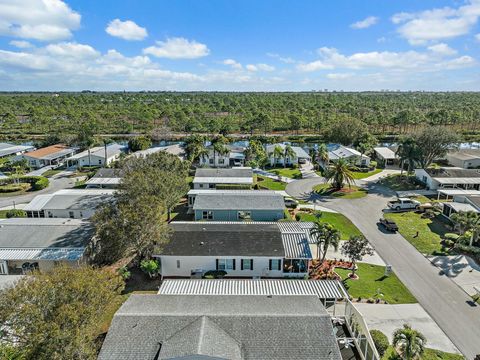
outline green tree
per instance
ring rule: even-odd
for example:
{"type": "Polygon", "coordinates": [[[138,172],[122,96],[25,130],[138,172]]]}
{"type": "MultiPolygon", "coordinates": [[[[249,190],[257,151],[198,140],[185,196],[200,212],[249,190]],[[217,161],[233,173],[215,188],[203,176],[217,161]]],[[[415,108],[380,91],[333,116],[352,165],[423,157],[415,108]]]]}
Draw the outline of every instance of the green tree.
{"type": "Polygon", "coordinates": [[[0,334],[0,347],[6,344],[20,350],[25,359],[53,360],[68,359],[95,359],[98,343],[95,341],[99,333],[99,319],[102,319],[116,297],[120,294],[124,287],[124,282],[119,276],[110,272],[91,268],[86,266],[75,268],[64,266],[57,266],[51,272],[37,273],[19,280],[15,286],[3,290],[0,299],[0,320],[2,327],[0,334]]]}
{"type": "Polygon", "coordinates": [[[152,143],[151,139],[148,138],[144,136],[139,136],[141,137],[136,137],[129,140],[128,143],[128,147],[131,152],[136,152],[138,151],[145,150],[151,147],[152,143]]]}
{"type": "Polygon", "coordinates": [[[346,118],[345,116],[340,119],[334,122],[326,129],[325,133],[325,137],[329,142],[338,143],[345,145],[349,145],[353,144],[360,135],[366,132],[366,125],[361,121],[347,116],[346,118]]]}
{"type": "Polygon", "coordinates": [[[283,153],[284,165],[285,168],[287,164],[287,159],[290,159],[290,161],[289,161],[291,164],[291,159],[293,159],[296,157],[296,154],[292,147],[290,145],[286,145],[283,153]]]}
{"type": "Polygon", "coordinates": [[[324,176],[327,182],[331,182],[333,187],[338,190],[342,189],[346,183],[350,187],[355,182],[354,178],[353,173],[350,169],[350,165],[347,161],[343,159],[338,159],[340,160],[335,161],[331,167],[325,172],[324,176]]]}
{"type": "Polygon", "coordinates": [[[362,158],[364,154],[368,155],[373,149],[377,144],[378,142],[377,138],[369,132],[367,131],[366,131],[360,135],[355,141],[354,145],[361,154],[362,158]]]}
{"type": "Polygon", "coordinates": [[[436,127],[427,127],[413,137],[419,152],[418,163],[424,169],[431,165],[435,159],[444,157],[448,151],[458,148],[459,137],[453,132],[443,127],[434,126],[436,127]]]}
{"type": "Polygon", "coordinates": [[[336,250],[338,249],[340,238],[340,231],[330,224],[321,222],[318,219],[314,224],[310,231],[311,236],[315,241],[317,248],[317,259],[320,259],[321,255],[321,263],[325,260],[329,245],[331,246],[336,250]]]}
{"type": "Polygon", "coordinates": [[[276,166],[277,162],[277,160],[282,158],[284,154],[283,150],[281,146],[276,145],[273,150],[272,155],[273,153],[273,165],[276,166]]]}
{"type": "Polygon", "coordinates": [[[344,242],[341,248],[341,253],[346,256],[351,260],[352,264],[352,277],[355,277],[356,265],[357,261],[361,261],[365,255],[374,255],[374,250],[370,245],[367,239],[362,235],[356,235],[350,237],[349,241],[344,242]]]}
{"type": "Polygon", "coordinates": [[[95,143],[95,135],[98,130],[98,123],[90,117],[88,119],[81,122],[77,130],[76,137],[76,143],[88,151],[89,165],[91,167],[91,148],[95,143]]]}
{"type": "Polygon", "coordinates": [[[474,241],[478,238],[478,234],[480,231],[480,216],[476,213],[472,211],[468,211],[466,212],[459,212],[451,215],[451,219],[454,223],[457,228],[458,228],[460,235],[464,235],[467,232],[471,232],[470,243],[469,245],[472,246],[474,241]]]}
{"type": "Polygon", "coordinates": [[[393,336],[393,340],[392,345],[396,348],[397,352],[403,360],[413,360],[419,358],[423,354],[425,347],[426,343],[426,339],[423,334],[418,331],[411,328],[408,324],[404,324],[402,328],[395,330],[393,336]]]}
{"type": "Polygon", "coordinates": [[[401,162],[401,175],[403,175],[404,165],[406,163],[408,164],[407,173],[411,172],[415,166],[415,163],[419,160],[420,154],[420,150],[417,143],[413,137],[409,136],[410,137],[405,137],[400,140],[396,153],[399,158],[401,162]]]}

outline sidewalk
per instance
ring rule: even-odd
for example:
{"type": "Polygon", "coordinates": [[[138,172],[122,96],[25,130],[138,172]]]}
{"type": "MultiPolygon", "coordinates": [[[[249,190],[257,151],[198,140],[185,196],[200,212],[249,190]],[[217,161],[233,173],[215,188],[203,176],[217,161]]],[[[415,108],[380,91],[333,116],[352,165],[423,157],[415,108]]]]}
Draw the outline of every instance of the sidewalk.
{"type": "Polygon", "coordinates": [[[396,169],[385,169],[380,172],[376,174],[366,178],[360,180],[363,181],[370,182],[379,180],[390,175],[399,174],[400,174],[400,170],[396,169]]]}

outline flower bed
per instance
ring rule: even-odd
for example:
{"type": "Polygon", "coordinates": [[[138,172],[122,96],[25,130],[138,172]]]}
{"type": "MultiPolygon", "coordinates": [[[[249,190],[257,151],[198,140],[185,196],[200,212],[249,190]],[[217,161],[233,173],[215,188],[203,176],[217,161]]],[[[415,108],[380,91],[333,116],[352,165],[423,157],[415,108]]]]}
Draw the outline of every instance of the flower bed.
{"type": "Polygon", "coordinates": [[[326,279],[335,280],[341,280],[341,277],[335,272],[335,268],[340,268],[350,270],[352,269],[352,262],[342,260],[338,260],[326,260],[322,262],[319,260],[313,260],[309,267],[309,279],[316,280],[322,280],[326,279]]]}

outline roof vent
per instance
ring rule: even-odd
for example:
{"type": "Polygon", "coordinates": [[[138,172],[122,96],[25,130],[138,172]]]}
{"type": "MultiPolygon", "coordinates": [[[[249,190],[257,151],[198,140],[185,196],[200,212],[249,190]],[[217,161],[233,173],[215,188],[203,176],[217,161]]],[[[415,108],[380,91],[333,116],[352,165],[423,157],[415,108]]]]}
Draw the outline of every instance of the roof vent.
{"type": "Polygon", "coordinates": [[[200,243],[201,247],[202,246],[205,244],[202,240],[200,243]]]}

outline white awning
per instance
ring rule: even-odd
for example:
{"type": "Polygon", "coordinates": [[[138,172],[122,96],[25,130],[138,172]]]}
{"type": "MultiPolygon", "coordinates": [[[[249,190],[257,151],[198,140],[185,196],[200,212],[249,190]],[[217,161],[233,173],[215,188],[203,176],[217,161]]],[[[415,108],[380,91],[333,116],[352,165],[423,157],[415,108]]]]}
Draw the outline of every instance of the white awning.
{"type": "Polygon", "coordinates": [[[287,280],[275,279],[165,279],[159,290],[158,294],[169,295],[220,295],[247,296],[256,295],[263,296],[288,295],[292,296],[311,295],[317,296],[321,299],[339,299],[349,297],[339,281],[333,280],[297,280],[291,279],[287,280]]]}
{"type": "Polygon", "coordinates": [[[434,180],[441,184],[480,184],[480,177],[467,178],[457,178],[453,177],[449,178],[445,178],[434,178],[434,180]]]}
{"type": "Polygon", "coordinates": [[[21,261],[26,260],[52,260],[56,261],[63,260],[73,261],[81,259],[85,251],[85,248],[0,248],[0,260],[17,260],[21,261]]]}
{"type": "Polygon", "coordinates": [[[193,181],[193,183],[205,183],[226,184],[253,184],[253,178],[251,177],[240,178],[230,177],[195,177],[193,181]]]}
{"type": "Polygon", "coordinates": [[[285,253],[285,257],[289,259],[312,259],[312,255],[310,250],[308,238],[305,232],[300,233],[282,233],[282,240],[284,248],[285,253]]]}
{"type": "Polygon", "coordinates": [[[469,204],[456,202],[448,202],[450,203],[445,203],[444,206],[446,206],[451,207],[454,211],[459,212],[472,212],[479,213],[479,212],[476,208],[469,204]]]}
{"type": "Polygon", "coordinates": [[[374,151],[384,159],[387,160],[392,159],[396,159],[397,157],[397,155],[390,149],[386,147],[376,147],[375,146],[374,151]]]}
{"type": "Polygon", "coordinates": [[[86,182],[87,185],[116,185],[120,183],[122,179],[120,178],[104,178],[96,177],[98,178],[93,177],[86,182]]]}
{"type": "Polygon", "coordinates": [[[480,195],[480,191],[478,190],[473,190],[453,189],[438,189],[438,193],[448,196],[465,195],[465,196],[480,195]]]}

